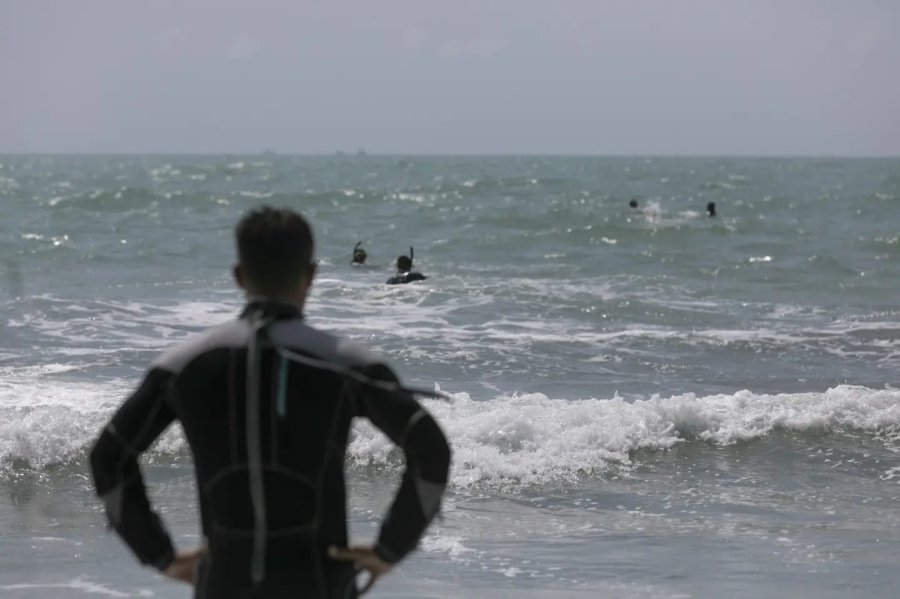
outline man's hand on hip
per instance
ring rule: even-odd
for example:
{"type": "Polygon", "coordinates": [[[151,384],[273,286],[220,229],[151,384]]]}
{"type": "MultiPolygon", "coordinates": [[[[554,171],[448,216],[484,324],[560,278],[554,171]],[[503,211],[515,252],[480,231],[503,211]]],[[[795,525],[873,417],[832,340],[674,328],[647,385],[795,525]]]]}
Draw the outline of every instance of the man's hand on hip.
{"type": "Polygon", "coordinates": [[[201,547],[194,550],[185,552],[178,552],[171,564],[167,567],[163,573],[167,578],[193,585],[194,581],[194,574],[200,559],[206,555],[207,551],[205,547],[201,547]]]}
{"type": "Polygon", "coordinates": [[[364,546],[359,546],[355,547],[345,548],[330,547],[328,551],[328,556],[334,560],[352,562],[356,570],[360,571],[364,570],[368,572],[369,578],[363,588],[359,590],[359,595],[363,595],[370,590],[377,580],[377,579],[386,574],[392,569],[393,564],[386,562],[379,557],[372,547],[364,546]]]}

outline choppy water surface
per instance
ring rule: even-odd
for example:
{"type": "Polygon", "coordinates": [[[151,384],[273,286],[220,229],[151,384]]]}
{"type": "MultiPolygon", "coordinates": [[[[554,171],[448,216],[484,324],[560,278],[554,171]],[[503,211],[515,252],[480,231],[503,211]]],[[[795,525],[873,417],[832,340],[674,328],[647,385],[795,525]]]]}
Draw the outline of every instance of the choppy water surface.
{"type": "MultiPolygon", "coordinates": [[[[261,203],[292,206],[310,217],[318,237],[319,276],[308,311],[310,322],[368,344],[388,357],[410,384],[443,389],[451,401],[428,403],[455,445],[453,481],[444,512],[417,554],[378,588],[387,597],[486,597],[761,597],[895,597],[900,591],[896,556],[900,550],[900,305],[900,160],[201,156],[75,157],[0,156],[0,523],[7,550],[0,564],[3,597],[106,596],[186,597],[187,592],[141,570],[104,526],[84,465],[85,448],[157,351],[234,315],[241,305],[227,274],[233,258],[231,227],[245,210],[261,203]],[[411,245],[426,282],[400,287],[384,286],[394,259],[411,245]],[[350,252],[362,240],[372,266],[350,268],[350,252]],[[705,216],[709,201],[717,203],[718,217],[705,216]]],[[[371,539],[401,462],[383,437],[361,424],[351,445],[352,525],[358,540],[371,539]]],[[[146,458],[153,494],[181,546],[198,542],[190,463],[178,430],[172,430],[146,458]]]]}

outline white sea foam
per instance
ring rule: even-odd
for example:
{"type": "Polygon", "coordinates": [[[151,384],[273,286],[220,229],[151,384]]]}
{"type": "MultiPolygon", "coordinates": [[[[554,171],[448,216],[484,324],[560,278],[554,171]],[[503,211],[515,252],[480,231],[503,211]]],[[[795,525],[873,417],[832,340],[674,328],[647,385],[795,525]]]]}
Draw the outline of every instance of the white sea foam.
{"type": "MultiPolygon", "coordinates": [[[[875,435],[900,427],[900,390],[874,390],[862,387],[840,386],[822,393],[778,394],[755,394],[749,391],[701,397],[690,394],[628,402],[620,398],[572,400],[550,398],[542,394],[501,395],[488,400],[477,400],[464,393],[452,394],[450,401],[424,400],[451,440],[454,450],[454,485],[527,485],[572,481],[581,476],[601,473],[614,466],[627,466],[636,450],[664,450],[683,442],[706,442],[716,446],[759,438],[775,430],[834,432],[867,431],[875,435]]],[[[132,387],[128,382],[72,383],[45,379],[2,384],[0,393],[0,472],[14,465],[39,468],[80,459],[112,411],[132,387]]],[[[401,459],[388,439],[365,422],[358,423],[349,453],[358,465],[397,466],[401,459]]],[[[162,455],[183,451],[184,443],[179,427],[173,427],[151,451],[162,455]]]]}
{"type": "MultiPolygon", "coordinates": [[[[628,465],[635,450],[664,450],[677,444],[691,441],[725,445],[762,437],[775,430],[837,432],[849,430],[875,432],[900,423],[900,391],[841,386],[822,393],[780,394],[755,394],[749,391],[702,397],[691,394],[663,398],[658,396],[629,403],[618,397],[612,399],[558,400],[539,394],[500,396],[488,401],[475,401],[466,393],[453,394],[451,402],[425,401],[443,427],[454,446],[454,484],[460,488],[475,485],[530,485],[572,481],[584,475],[601,473],[616,465],[628,465]]],[[[388,440],[369,425],[361,424],[351,446],[351,455],[362,464],[397,464],[399,459],[388,440]]]]}
{"type": "MultiPolygon", "coordinates": [[[[649,344],[706,348],[728,346],[758,350],[804,348],[841,357],[865,358],[887,366],[900,361],[900,323],[889,318],[824,322],[817,313],[802,314],[786,324],[784,315],[795,309],[789,306],[761,306],[759,319],[736,328],[611,323],[601,328],[592,323],[570,319],[549,320],[538,315],[518,314],[511,317],[500,301],[502,289],[487,286],[462,298],[450,297],[428,285],[400,286],[372,285],[370,281],[344,280],[324,277],[319,280],[308,312],[314,325],[397,353],[396,342],[409,347],[409,340],[417,340],[409,351],[421,358],[443,363],[456,357],[480,357],[517,352],[544,351],[541,344],[557,344],[582,351],[586,362],[597,356],[632,355],[645,351],[649,344]],[[469,318],[474,309],[483,312],[482,320],[474,322],[469,318]]],[[[50,338],[60,356],[72,356],[81,352],[99,357],[110,348],[160,350],[203,329],[233,317],[241,307],[236,293],[229,291],[220,298],[159,306],[135,302],[98,301],[77,303],[48,296],[32,298],[33,311],[16,313],[6,325],[50,338]]],[[[524,279],[515,282],[518,294],[534,302],[563,302],[584,296],[572,305],[600,302],[633,301],[670,310],[711,313],[723,310],[722,305],[681,297],[678,289],[629,291],[636,283],[626,277],[607,281],[562,283],[552,288],[524,279]]],[[[601,304],[596,310],[606,312],[601,304]]]]}
{"type": "Polygon", "coordinates": [[[0,472],[15,464],[23,464],[31,467],[40,468],[78,458],[83,450],[97,434],[126,388],[122,383],[80,383],[23,378],[18,380],[5,380],[0,386],[0,472]]]}
{"type": "Polygon", "coordinates": [[[65,345],[84,344],[91,346],[90,352],[103,353],[104,349],[93,349],[97,341],[107,345],[111,343],[122,349],[135,348],[164,348],[204,328],[218,324],[235,315],[238,309],[237,302],[190,301],[170,306],[149,305],[137,302],[102,301],[75,303],[49,296],[32,297],[33,304],[39,308],[33,312],[20,314],[8,321],[6,325],[11,328],[27,328],[31,334],[37,333],[51,338],[64,340],[65,345]]]}
{"type": "MultiPolygon", "coordinates": [[[[528,484],[568,479],[627,463],[635,449],[663,449],[691,439],[714,443],[730,443],[762,436],[774,429],[831,431],[852,428],[870,430],[899,425],[897,392],[851,387],[838,387],[823,394],[759,395],[745,390],[731,395],[658,397],[645,400],[550,398],[541,394],[499,395],[493,398],[456,394],[451,402],[430,404],[453,439],[456,452],[455,484],[528,484]]],[[[489,349],[508,354],[542,349],[535,344],[552,343],[590,347],[584,363],[620,360],[644,340],[712,347],[733,344],[770,347],[803,346],[855,357],[869,353],[881,363],[900,360],[899,326],[887,313],[879,320],[837,322],[808,328],[777,326],[741,329],[693,328],[689,331],[647,324],[626,326],[618,330],[600,330],[577,324],[560,328],[559,321],[519,319],[489,310],[494,299],[490,294],[435,302],[428,287],[395,288],[325,278],[310,308],[316,325],[373,344],[418,339],[401,354],[414,360],[468,361],[489,349]],[[457,311],[485,308],[490,316],[477,323],[460,324],[457,311]]],[[[16,463],[38,468],[78,459],[103,422],[135,381],[66,381],[76,369],[117,364],[122,352],[161,349],[205,327],[232,318],[240,306],[232,292],[224,301],[192,301],[164,307],[131,302],[96,301],[78,304],[46,296],[35,298],[36,312],[17,314],[6,326],[60,340],[46,362],[23,367],[16,362],[27,357],[12,352],[0,369],[0,471],[16,463]]],[[[360,463],[385,464],[397,461],[387,441],[363,425],[354,439],[352,454],[360,463]]],[[[170,433],[154,452],[178,452],[184,446],[178,433],[170,433]]],[[[601,290],[586,284],[585,292],[601,290]]],[[[776,312],[765,317],[779,320],[776,312]]]]}
{"type": "Polygon", "coordinates": [[[462,537],[450,535],[446,535],[440,536],[435,534],[431,534],[422,539],[422,547],[424,551],[429,552],[445,553],[454,561],[462,559],[467,556],[478,553],[474,550],[464,545],[462,537]]]}
{"type": "Polygon", "coordinates": [[[11,192],[20,189],[19,183],[14,179],[10,177],[0,176],[0,193],[11,192]]]}
{"type": "Polygon", "coordinates": [[[110,597],[150,597],[154,595],[152,591],[146,589],[122,591],[118,591],[100,583],[94,582],[81,577],[64,582],[44,583],[38,582],[0,585],[0,590],[11,591],[46,590],[48,596],[58,596],[58,593],[63,593],[68,597],[73,591],[80,595],[100,595],[110,597]]]}
{"type": "MultiPolygon", "coordinates": [[[[846,344],[848,334],[857,329],[873,330],[871,338],[861,339],[857,345],[880,351],[885,336],[896,338],[897,322],[823,323],[811,316],[806,323],[786,324],[780,313],[772,313],[769,306],[762,306],[764,323],[748,323],[747,328],[721,329],[695,326],[691,328],[634,324],[604,330],[581,322],[527,318],[523,316],[492,318],[465,325],[451,322],[456,312],[482,308],[487,315],[503,290],[487,285],[467,296],[463,302],[443,297],[438,305],[429,299],[434,290],[424,286],[408,289],[379,288],[353,282],[324,279],[319,282],[320,296],[314,297],[310,311],[317,324],[347,335],[368,337],[377,332],[381,338],[399,337],[422,340],[439,340],[443,346],[464,347],[469,351],[522,349],[534,343],[576,344],[625,352],[633,350],[635,342],[658,341],[693,346],[720,346],[734,343],[765,347],[808,346],[825,350],[846,344]]],[[[633,289],[638,283],[625,277],[601,282],[563,282],[550,286],[528,279],[507,279],[502,287],[515,286],[518,296],[535,302],[583,304],[589,302],[639,301],[647,305],[686,312],[716,313],[724,308],[720,303],[681,296],[678,289],[633,289]]]]}

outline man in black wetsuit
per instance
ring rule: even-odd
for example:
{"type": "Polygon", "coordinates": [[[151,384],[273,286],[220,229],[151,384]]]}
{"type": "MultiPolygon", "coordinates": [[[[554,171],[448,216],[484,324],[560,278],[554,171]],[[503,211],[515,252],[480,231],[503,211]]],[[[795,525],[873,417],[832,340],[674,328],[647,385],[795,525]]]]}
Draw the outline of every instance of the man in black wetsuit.
{"type": "Polygon", "coordinates": [[[195,584],[195,597],[206,599],[306,597],[357,597],[356,571],[367,570],[370,578],[362,592],[414,548],[437,511],[447,480],[450,450],[440,428],[382,360],[357,345],[307,326],[301,314],[314,273],[312,234],[304,218],[289,210],[265,208],[249,213],[236,227],[239,262],[233,274],[250,299],[240,317],[211,329],[163,354],[155,360],[138,389],[120,407],[91,450],[90,459],[97,491],[104,500],[109,521],[142,563],[154,566],[171,578],[195,584]],[[343,467],[352,419],[363,415],[404,450],[407,467],[374,546],[348,548],[343,467]],[[174,419],[181,422],[194,459],[205,544],[201,549],[177,553],[160,518],[151,510],[138,462],[141,455],[174,419]]]}
{"type": "Polygon", "coordinates": [[[406,284],[411,282],[424,280],[428,278],[419,272],[412,271],[413,257],[413,248],[410,246],[410,256],[403,255],[399,256],[396,263],[398,273],[386,281],[387,285],[402,284],[406,284]]]}

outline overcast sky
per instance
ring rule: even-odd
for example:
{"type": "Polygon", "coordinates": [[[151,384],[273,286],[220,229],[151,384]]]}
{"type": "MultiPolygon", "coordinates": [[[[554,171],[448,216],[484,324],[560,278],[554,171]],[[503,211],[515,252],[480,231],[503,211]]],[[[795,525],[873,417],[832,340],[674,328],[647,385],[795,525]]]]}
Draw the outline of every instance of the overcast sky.
{"type": "Polygon", "coordinates": [[[504,0],[317,1],[299,0],[240,2],[213,0],[132,2],[123,0],[69,1],[0,0],[0,152],[277,152],[331,153],[339,150],[396,153],[715,154],[900,155],[900,0],[504,0]]]}

